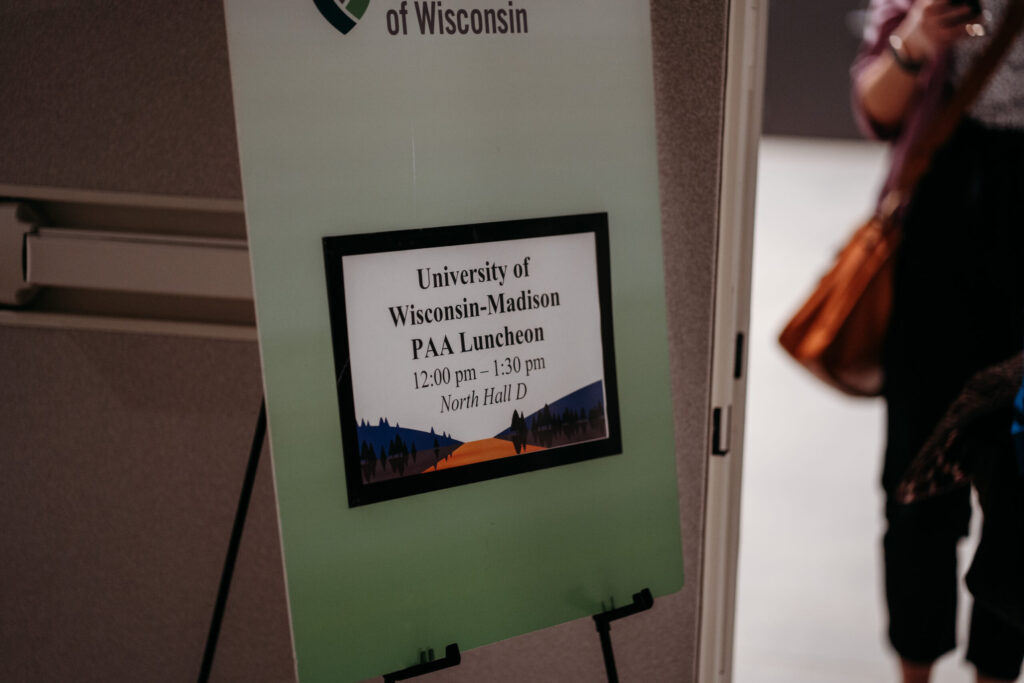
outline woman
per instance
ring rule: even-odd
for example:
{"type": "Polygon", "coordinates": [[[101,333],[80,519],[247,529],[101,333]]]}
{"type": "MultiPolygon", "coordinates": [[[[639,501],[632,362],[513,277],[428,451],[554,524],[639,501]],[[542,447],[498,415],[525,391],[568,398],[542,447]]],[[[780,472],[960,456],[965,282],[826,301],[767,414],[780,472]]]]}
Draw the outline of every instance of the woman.
{"type": "MultiPolygon", "coordinates": [[[[969,490],[962,489],[915,504],[901,505],[893,495],[904,471],[969,376],[1018,352],[1024,340],[1024,43],[1020,37],[954,134],[934,158],[903,213],[903,241],[895,263],[893,315],[885,352],[888,435],[882,484],[887,494],[884,551],[890,641],[900,657],[904,682],[928,681],[934,661],[955,647],[957,586],[956,544],[967,532],[970,511],[969,490]]],[[[893,141],[891,183],[905,161],[908,147],[940,109],[987,41],[978,22],[984,21],[970,7],[945,0],[872,0],[864,43],[853,68],[855,110],[864,129],[873,136],[893,141]]],[[[977,669],[978,681],[1016,680],[1024,657],[1024,635],[981,603],[973,605],[967,658],[977,669]]],[[[1014,0],[982,0],[991,31],[1014,0]]]]}

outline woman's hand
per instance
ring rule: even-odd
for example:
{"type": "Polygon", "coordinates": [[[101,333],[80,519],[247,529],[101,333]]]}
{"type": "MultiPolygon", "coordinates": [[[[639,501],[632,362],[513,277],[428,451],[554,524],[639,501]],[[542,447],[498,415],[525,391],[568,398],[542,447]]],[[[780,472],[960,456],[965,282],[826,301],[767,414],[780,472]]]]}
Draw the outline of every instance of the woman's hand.
{"type": "Polygon", "coordinates": [[[916,0],[904,18],[892,34],[901,40],[893,42],[893,51],[883,51],[859,76],[855,86],[855,92],[868,116],[877,124],[889,129],[898,129],[907,114],[920,66],[933,59],[937,54],[957,41],[968,36],[966,28],[976,18],[968,5],[952,5],[949,0],[916,0]]]}
{"type": "Polygon", "coordinates": [[[907,15],[894,32],[902,41],[908,58],[915,61],[924,61],[932,59],[942,50],[968,35],[966,28],[976,17],[968,5],[953,5],[947,0],[915,0],[907,15]]]}

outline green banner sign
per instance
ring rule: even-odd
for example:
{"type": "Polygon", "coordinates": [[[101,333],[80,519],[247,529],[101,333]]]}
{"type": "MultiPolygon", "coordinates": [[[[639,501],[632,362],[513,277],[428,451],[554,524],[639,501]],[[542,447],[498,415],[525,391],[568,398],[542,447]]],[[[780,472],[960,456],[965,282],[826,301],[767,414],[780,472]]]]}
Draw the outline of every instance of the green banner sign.
{"type": "Polygon", "coordinates": [[[355,681],[412,665],[422,650],[458,643],[463,650],[598,612],[613,599],[620,605],[645,586],[659,596],[679,590],[683,580],[664,301],[649,18],[646,4],[595,0],[304,1],[227,0],[226,10],[250,249],[290,606],[300,678],[304,681],[355,681]]]}

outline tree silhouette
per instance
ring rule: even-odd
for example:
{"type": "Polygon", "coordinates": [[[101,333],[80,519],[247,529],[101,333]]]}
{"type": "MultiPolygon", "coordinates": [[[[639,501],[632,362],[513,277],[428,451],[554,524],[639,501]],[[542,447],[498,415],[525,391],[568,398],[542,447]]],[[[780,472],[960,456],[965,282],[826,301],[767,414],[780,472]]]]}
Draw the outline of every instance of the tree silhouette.
{"type": "Polygon", "coordinates": [[[371,447],[364,441],[360,441],[360,462],[362,466],[363,478],[368,481],[372,479],[375,472],[377,461],[376,457],[371,447]]]}
{"type": "Polygon", "coordinates": [[[515,410],[514,410],[510,427],[510,434],[512,438],[512,442],[517,455],[521,453],[525,448],[528,434],[528,427],[525,418],[515,410]]]}
{"type": "Polygon", "coordinates": [[[545,404],[542,409],[535,414],[532,423],[532,432],[534,442],[545,447],[550,447],[553,442],[556,425],[549,406],[545,404]]]}

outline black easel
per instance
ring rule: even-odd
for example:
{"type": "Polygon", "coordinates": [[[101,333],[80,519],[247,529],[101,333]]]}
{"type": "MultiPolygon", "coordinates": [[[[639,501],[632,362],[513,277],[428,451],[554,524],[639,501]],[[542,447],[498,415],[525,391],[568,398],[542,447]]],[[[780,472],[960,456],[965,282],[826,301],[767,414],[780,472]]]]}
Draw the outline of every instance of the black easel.
{"type": "Polygon", "coordinates": [[[246,518],[266,431],[266,414],[265,401],[261,399],[259,414],[238,504],[214,609],[198,680],[201,683],[207,683],[210,675],[231,582],[246,518]]]}
{"type": "Polygon", "coordinates": [[[457,644],[453,643],[446,646],[445,655],[442,659],[435,660],[433,648],[420,652],[420,663],[402,670],[384,675],[384,683],[391,683],[416,677],[458,665],[461,661],[461,655],[457,644]]]}
{"type": "Polygon", "coordinates": [[[648,587],[633,595],[633,604],[614,609],[614,602],[612,608],[601,613],[593,616],[600,639],[607,677],[609,683],[618,683],[618,677],[610,635],[610,622],[619,619],[650,609],[653,605],[653,597],[648,587]]]}
{"type": "MultiPolygon", "coordinates": [[[[265,400],[261,399],[260,408],[224,565],[201,667],[198,679],[199,683],[207,683],[210,675],[242,535],[266,432],[266,413],[265,400]]],[[[653,605],[653,596],[648,588],[633,595],[633,604],[617,608],[612,608],[593,616],[600,639],[609,683],[619,683],[610,634],[610,622],[650,609],[653,605]]],[[[444,658],[435,659],[433,649],[420,652],[420,663],[407,668],[384,675],[384,683],[394,683],[455,666],[461,663],[461,654],[457,644],[453,643],[446,646],[444,658]]]]}

